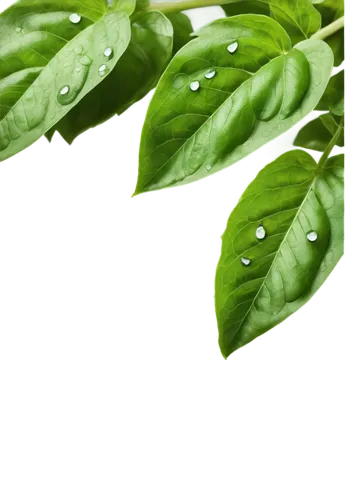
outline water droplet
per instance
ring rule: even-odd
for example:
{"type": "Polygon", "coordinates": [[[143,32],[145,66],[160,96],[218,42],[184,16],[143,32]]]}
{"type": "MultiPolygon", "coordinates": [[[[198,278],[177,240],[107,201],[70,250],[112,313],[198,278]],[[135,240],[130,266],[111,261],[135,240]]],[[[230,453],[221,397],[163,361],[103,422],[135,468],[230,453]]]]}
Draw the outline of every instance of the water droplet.
{"type": "Polygon", "coordinates": [[[200,87],[200,85],[199,81],[193,81],[192,83],[191,81],[190,88],[193,92],[197,91],[200,87]]]}
{"type": "Polygon", "coordinates": [[[247,258],[243,257],[241,259],[242,264],[246,266],[249,266],[251,264],[251,260],[247,258]]]}
{"type": "Polygon", "coordinates": [[[263,226],[261,224],[256,230],[256,238],[260,240],[263,240],[266,236],[266,232],[263,226]]]}
{"type": "Polygon", "coordinates": [[[107,47],[104,51],[104,53],[103,53],[105,57],[109,58],[113,55],[113,51],[111,47],[107,47]]]}
{"type": "Polygon", "coordinates": [[[78,24],[81,20],[81,16],[79,14],[75,13],[74,13],[69,16],[69,18],[70,22],[74,24],[78,24]]]}
{"type": "Polygon", "coordinates": [[[79,55],[82,54],[83,50],[83,47],[81,46],[77,46],[76,48],[75,46],[74,52],[79,55]]]}
{"type": "Polygon", "coordinates": [[[80,59],[80,63],[85,66],[90,66],[92,62],[92,59],[86,55],[84,56],[80,59]]]}
{"type": "Polygon", "coordinates": [[[216,76],[216,70],[214,69],[212,69],[210,70],[205,73],[205,77],[206,79],[210,79],[214,78],[215,74],[216,76]]]}
{"type": "Polygon", "coordinates": [[[236,52],[238,48],[238,42],[236,41],[232,43],[227,47],[228,52],[232,54],[236,52]]]}
{"type": "Polygon", "coordinates": [[[19,26],[17,27],[16,27],[15,31],[18,33],[22,32],[22,28],[19,26]]]}
{"type": "Polygon", "coordinates": [[[103,77],[104,76],[109,72],[109,71],[106,65],[104,64],[100,66],[98,72],[99,72],[99,76],[103,77]]]}
{"type": "Polygon", "coordinates": [[[69,90],[70,90],[69,87],[70,86],[65,85],[67,86],[65,86],[61,88],[59,93],[60,93],[61,96],[65,96],[64,95],[68,94],[69,90]]]}
{"type": "Polygon", "coordinates": [[[314,231],[312,231],[308,233],[307,236],[308,241],[313,242],[317,241],[318,237],[318,234],[314,231]]]}
{"type": "Polygon", "coordinates": [[[73,73],[72,73],[70,85],[66,85],[60,88],[57,95],[57,99],[60,104],[64,106],[70,104],[75,101],[83,88],[87,80],[89,72],[89,66],[77,64],[74,69],[73,73]]]}
{"type": "Polygon", "coordinates": [[[184,74],[177,74],[173,80],[173,88],[177,89],[178,90],[184,87],[188,82],[188,75],[184,74]]]}
{"type": "Polygon", "coordinates": [[[207,171],[211,171],[213,167],[211,164],[209,164],[205,166],[205,168],[207,171]]]}

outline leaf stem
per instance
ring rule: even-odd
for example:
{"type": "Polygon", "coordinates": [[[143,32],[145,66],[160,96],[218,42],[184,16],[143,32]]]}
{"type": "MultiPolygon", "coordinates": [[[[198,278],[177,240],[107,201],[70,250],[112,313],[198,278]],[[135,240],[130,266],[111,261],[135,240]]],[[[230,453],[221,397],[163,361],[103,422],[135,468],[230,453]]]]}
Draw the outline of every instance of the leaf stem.
{"type": "Polygon", "coordinates": [[[342,17],[333,22],[315,33],[311,37],[311,39],[323,40],[327,38],[335,33],[341,29],[344,28],[344,16],[342,16],[342,17]]]}
{"type": "Polygon", "coordinates": [[[163,13],[178,12],[185,10],[210,6],[218,6],[237,2],[237,0],[177,0],[169,1],[155,0],[151,0],[148,7],[148,10],[157,10],[163,12],[163,13]]]}
{"type": "Polygon", "coordinates": [[[321,157],[318,164],[318,168],[320,169],[324,168],[325,165],[335,145],[336,145],[343,128],[344,124],[344,117],[342,117],[339,124],[338,128],[321,157]]]}

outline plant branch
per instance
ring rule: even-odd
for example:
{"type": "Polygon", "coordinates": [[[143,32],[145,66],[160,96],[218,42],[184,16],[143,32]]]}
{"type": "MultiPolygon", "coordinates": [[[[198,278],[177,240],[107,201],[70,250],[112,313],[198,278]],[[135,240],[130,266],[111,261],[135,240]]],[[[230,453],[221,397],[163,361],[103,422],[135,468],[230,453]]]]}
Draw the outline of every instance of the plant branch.
{"type": "Polygon", "coordinates": [[[343,16],[317,32],[313,35],[312,34],[311,39],[323,40],[327,38],[343,28],[344,28],[344,16],[343,16]]]}
{"type": "Polygon", "coordinates": [[[329,143],[327,147],[323,153],[320,159],[318,164],[318,168],[324,168],[325,165],[335,145],[336,145],[344,126],[344,117],[342,117],[336,132],[329,143]]]}
{"type": "Polygon", "coordinates": [[[157,10],[163,12],[163,13],[178,12],[185,10],[210,6],[215,6],[233,3],[237,2],[237,0],[177,0],[169,1],[155,0],[151,0],[148,9],[151,10],[157,10]]]}

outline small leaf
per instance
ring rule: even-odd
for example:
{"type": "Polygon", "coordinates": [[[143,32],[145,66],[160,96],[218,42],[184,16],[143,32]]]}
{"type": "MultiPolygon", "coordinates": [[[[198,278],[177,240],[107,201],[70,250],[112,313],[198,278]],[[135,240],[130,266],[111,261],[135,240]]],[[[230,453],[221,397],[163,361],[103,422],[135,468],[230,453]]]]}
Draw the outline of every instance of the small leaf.
{"type": "Polygon", "coordinates": [[[219,332],[219,343],[223,356],[227,357],[237,349],[250,342],[284,320],[307,302],[322,284],[336,265],[343,253],[343,155],[331,158],[322,170],[307,152],[296,150],[285,154],[264,168],[246,190],[230,217],[227,228],[223,236],[222,251],[216,274],[216,310],[219,332]],[[258,226],[264,228],[265,237],[259,239],[257,235],[258,226]],[[242,259],[251,263],[245,266],[242,259]]]}
{"type": "Polygon", "coordinates": [[[107,0],[108,8],[109,11],[116,10],[120,10],[124,12],[129,16],[133,13],[136,7],[136,0],[107,0]]]}
{"type": "Polygon", "coordinates": [[[188,183],[205,177],[238,161],[287,130],[299,121],[317,105],[327,85],[332,68],[332,52],[323,41],[309,40],[299,43],[293,50],[289,37],[277,22],[265,16],[244,15],[216,21],[195,33],[198,37],[183,47],[172,60],[160,81],[150,105],[142,133],[139,172],[136,194],[166,187],[188,183]]]}
{"type": "Polygon", "coordinates": [[[6,159],[29,146],[45,133],[110,73],[127,47],[130,39],[130,25],[128,16],[120,10],[105,14],[106,5],[98,0],[87,0],[80,2],[40,0],[21,0],[11,7],[0,16],[0,26],[2,41],[0,51],[1,67],[0,90],[1,94],[0,121],[0,160],[6,159]],[[111,57],[106,57],[105,52],[109,47],[112,51],[111,57]],[[78,11],[72,11],[74,2],[78,11]]]}
{"type": "Polygon", "coordinates": [[[344,70],[335,75],[331,78],[327,87],[316,109],[322,111],[330,111],[334,114],[338,116],[344,116],[344,70]]]}
{"type": "MultiPolygon", "coordinates": [[[[321,114],[313,113],[285,134],[274,141],[269,145],[268,154],[273,159],[294,148],[299,148],[304,149],[312,153],[321,153],[325,150],[337,131],[339,124],[335,118],[329,113],[323,113],[321,114]]],[[[343,128],[334,147],[342,148],[346,148],[346,130],[343,128]]]]}
{"type": "Polygon", "coordinates": [[[241,0],[235,3],[223,5],[223,8],[227,15],[231,16],[235,15],[248,13],[259,14],[270,16],[283,26],[292,39],[293,45],[308,38],[321,28],[321,17],[319,13],[313,6],[311,0],[241,0]]]}
{"type": "MultiPolygon", "coordinates": [[[[322,19],[322,28],[330,24],[344,15],[344,0],[325,0],[314,7],[320,12],[322,19]]],[[[331,48],[333,52],[334,56],[334,66],[338,67],[341,65],[344,59],[344,29],[342,29],[337,32],[325,40],[331,48]]]]}
{"type": "Polygon", "coordinates": [[[173,26],[174,33],[173,54],[177,52],[186,44],[191,40],[191,36],[193,29],[191,22],[187,16],[180,12],[175,13],[171,13],[167,14],[167,18],[169,19],[173,26]]]}
{"type": "Polygon", "coordinates": [[[130,44],[110,75],[87,95],[58,123],[46,135],[50,141],[55,129],[59,132],[67,142],[71,144],[77,136],[85,131],[102,123],[116,114],[120,115],[130,106],[145,96],[157,83],[171,56],[172,48],[173,31],[170,22],[162,13],[153,11],[138,14],[132,23],[132,35],[130,44]]]}
{"type": "MultiPolygon", "coordinates": [[[[311,152],[313,151],[322,153],[326,148],[332,139],[337,130],[338,125],[333,116],[328,113],[324,113],[317,116],[304,127],[300,129],[293,141],[293,146],[304,149],[311,152]]],[[[343,148],[346,146],[345,132],[344,128],[337,140],[336,147],[343,148]]]]}

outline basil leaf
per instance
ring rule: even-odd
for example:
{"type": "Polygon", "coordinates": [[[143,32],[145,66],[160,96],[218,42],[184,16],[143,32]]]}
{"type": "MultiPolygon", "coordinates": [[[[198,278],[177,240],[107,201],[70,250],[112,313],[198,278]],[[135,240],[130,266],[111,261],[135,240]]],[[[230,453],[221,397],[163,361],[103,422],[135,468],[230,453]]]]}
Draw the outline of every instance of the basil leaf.
{"type": "MultiPolygon", "coordinates": [[[[341,118],[330,113],[327,113],[310,122],[303,127],[298,134],[294,142],[294,145],[300,147],[314,150],[322,152],[326,149],[329,143],[332,139],[338,129],[340,119],[341,118]]],[[[336,145],[340,147],[344,147],[344,130],[342,130],[336,145]]]]}
{"type": "MultiPolygon", "coordinates": [[[[344,15],[344,0],[325,0],[314,7],[320,12],[322,19],[322,26],[324,27],[330,24],[344,15]]],[[[334,66],[339,67],[344,60],[344,30],[343,28],[325,40],[331,48],[334,54],[334,66]]]]}
{"type": "Polygon", "coordinates": [[[260,14],[270,16],[283,26],[292,39],[293,45],[308,38],[321,28],[321,17],[319,13],[313,6],[310,0],[241,0],[235,3],[222,6],[226,14],[230,16],[241,14],[250,13],[260,14]]]}
{"type": "Polygon", "coordinates": [[[322,28],[330,24],[344,15],[344,0],[323,0],[317,3],[315,8],[320,12],[322,20],[322,28]]]}
{"type": "Polygon", "coordinates": [[[87,95],[58,123],[45,135],[50,139],[56,129],[70,145],[77,136],[85,131],[102,123],[116,114],[120,115],[130,106],[145,96],[156,85],[172,54],[173,30],[169,21],[162,13],[153,11],[138,14],[132,23],[132,35],[130,44],[110,75],[87,95]]]}
{"type": "MultiPolygon", "coordinates": [[[[323,152],[329,144],[337,130],[338,125],[333,116],[327,113],[322,113],[324,114],[316,116],[316,117],[299,130],[293,141],[293,146],[304,149],[308,151],[323,152]]],[[[343,148],[346,146],[345,135],[345,130],[343,129],[335,145],[339,148],[343,148]]]]}
{"type": "Polygon", "coordinates": [[[135,11],[136,5],[136,1],[134,0],[107,0],[108,9],[109,11],[114,10],[120,10],[124,12],[129,16],[135,11]]]}
{"type": "Polygon", "coordinates": [[[344,69],[342,71],[335,75],[331,78],[327,87],[319,103],[316,108],[317,110],[326,111],[330,111],[334,114],[339,116],[343,116],[344,112],[344,69]]]}
{"type": "Polygon", "coordinates": [[[246,190],[230,217],[223,238],[221,255],[216,274],[216,310],[219,332],[219,343],[223,356],[227,357],[237,349],[250,342],[284,320],[307,302],[322,284],[336,265],[343,253],[343,155],[331,158],[323,169],[318,167],[313,158],[306,152],[297,150],[285,154],[264,168],[246,190]]]}
{"type": "Polygon", "coordinates": [[[191,40],[191,36],[193,29],[191,22],[187,16],[180,12],[175,13],[171,13],[167,14],[167,18],[169,19],[172,24],[174,32],[173,55],[177,52],[186,44],[191,40]]]}
{"type": "Polygon", "coordinates": [[[332,68],[332,52],[323,41],[307,40],[299,44],[293,49],[288,35],[277,22],[265,16],[251,15],[242,15],[217,21],[196,32],[197,37],[176,54],[161,79],[149,107],[142,134],[138,183],[135,194],[194,181],[205,177],[238,161],[287,130],[299,121],[317,105],[327,85],[332,68]]]}
{"type": "Polygon", "coordinates": [[[137,0],[136,3],[136,7],[135,12],[140,12],[144,10],[148,9],[150,3],[149,0],[137,0]]]}
{"type": "MultiPolygon", "coordinates": [[[[183,12],[174,12],[165,14],[173,26],[174,33],[173,44],[173,55],[177,53],[183,46],[191,40],[190,34],[194,31],[193,23],[187,13],[183,12]]],[[[157,3],[161,3],[163,0],[152,0],[153,7],[157,3]]],[[[171,3],[170,1],[167,3],[171,3]]]]}
{"type": "Polygon", "coordinates": [[[66,0],[51,1],[47,0],[22,0],[11,7],[0,16],[0,27],[2,42],[0,50],[1,69],[0,88],[1,97],[0,116],[0,160],[6,159],[31,145],[57,122],[90,91],[110,73],[125,50],[130,40],[130,25],[128,16],[120,10],[105,14],[106,4],[99,0],[88,0],[77,2],[66,0]],[[105,49],[112,50],[107,58],[105,49]],[[77,11],[72,11],[75,4],[77,11]]]}

